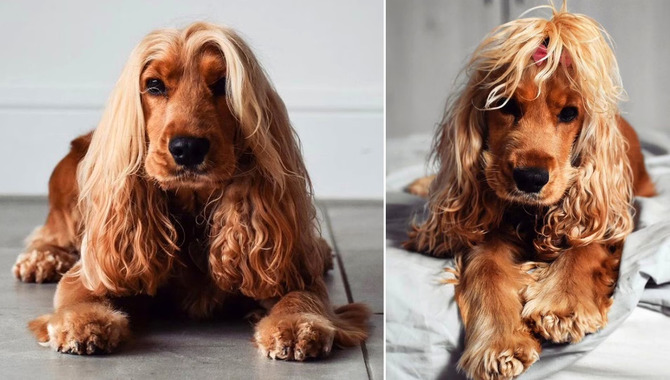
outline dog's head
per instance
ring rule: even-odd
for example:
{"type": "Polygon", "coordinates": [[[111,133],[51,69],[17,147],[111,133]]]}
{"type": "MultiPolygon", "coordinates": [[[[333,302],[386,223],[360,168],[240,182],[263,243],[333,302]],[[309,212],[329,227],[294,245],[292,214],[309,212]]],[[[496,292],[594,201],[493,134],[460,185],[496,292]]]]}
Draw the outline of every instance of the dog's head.
{"type": "Polygon", "coordinates": [[[558,70],[540,85],[533,79],[539,70],[531,65],[525,72],[516,90],[508,97],[501,98],[494,108],[484,111],[485,135],[486,148],[482,151],[485,177],[488,184],[498,197],[506,201],[536,205],[551,205],[557,203],[564,195],[577,176],[578,158],[575,154],[574,145],[581,133],[587,116],[580,93],[572,87],[566,70],[558,70]]]}
{"type": "MultiPolygon", "coordinates": [[[[631,171],[626,155],[626,142],[617,125],[619,116],[618,103],[623,93],[616,60],[600,25],[586,16],[550,8],[554,12],[551,19],[523,18],[505,24],[493,30],[475,51],[464,72],[467,77],[465,86],[450,99],[435,140],[434,154],[440,169],[431,189],[431,206],[433,213],[426,225],[448,236],[444,249],[474,244],[482,240],[488,231],[500,222],[507,204],[520,204],[541,211],[544,216],[541,249],[557,250],[567,242],[574,245],[621,240],[632,227],[630,204],[632,198],[631,171]]],[[[434,236],[428,246],[441,245],[439,236],[434,236]]]]}
{"type": "Polygon", "coordinates": [[[99,180],[119,183],[117,177],[136,175],[155,182],[164,189],[214,187],[231,178],[240,170],[254,170],[281,185],[294,165],[296,141],[285,108],[262,68],[247,45],[233,30],[200,21],[183,30],[169,29],[155,31],[146,36],[133,51],[112,94],[92,142],[79,177],[85,189],[91,177],[99,176],[99,180]]]}
{"type": "Polygon", "coordinates": [[[152,58],[145,66],[139,78],[141,93],[143,115],[146,125],[148,148],[144,164],[146,173],[157,181],[162,187],[169,188],[184,186],[205,186],[228,179],[233,175],[236,165],[239,128],[238,123],[227,102],[226,63],[223,52],[212,42],[208,44],[196,33],[175,38],[163,48],[152,54],[152,58]]]}
{"type": "MultiPolygon", "coordinates": [[[[254,256],[257,273],[272,269],[274,274],[289,277],[296,270],[291,260],[297,245],[313,241],[310,229],[314,222],[314,209],[311,202],[311,184],[301,156],[297,137],[290,124],[286,108],[247,44],[231,29],[201,22],[180,30],[172,29],[158,30],[147,35],[132,52],[115,87],[86,154],[78,169],[79,195],[85,229],[82,246],[82,266],[89,289],[105,289],[121,292],[144,291],[153,292],[169,271],[177,247],[178,235],[170,213],[175,204],[187,211],[203,213],[210,223],[210,233],[221,246],[235,240],[234,246],[226,245],[225,251],[254,256]],[[206,210],[191,208],[196,202],[187,201],[195,194],[202,199],[206,210]],[[236,218],[232,228],[224,224],[225,218],[236,218]],[[225,196],[233,197],[235,201],[224,204],[225,196]],[[259,252],[272,252],[272,261],[268,256],[259,252]],[[244,240],[245,233],[254,234],[244,240]]],[[[286,283],[268,275],[252,283],[259,288],[286,283]]]]}

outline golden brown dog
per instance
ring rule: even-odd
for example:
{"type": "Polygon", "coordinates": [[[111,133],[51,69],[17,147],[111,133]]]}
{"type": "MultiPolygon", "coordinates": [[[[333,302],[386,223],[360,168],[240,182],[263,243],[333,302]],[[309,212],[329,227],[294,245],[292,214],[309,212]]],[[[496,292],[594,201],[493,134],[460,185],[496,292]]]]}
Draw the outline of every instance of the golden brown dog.
{"type": "MultiPolygon", "coordinates": [[[[435,141],[434,154],[440,169],[429,190],[428,219],[411,230],[408,248],[438,256],[456,256],[456,296],[465,330],[465,348],[458,366],[472,379],[509,379],[520,374],[539,358],[541,339],[557,342],[577,342],[606,325],[623,242],[633,228],[633,195],[652,196],[655,189],[646,172],[638,140],[631,126],[620,116],[617,104],[623,93],[616,60],[600,25],[586,16],[569,13],[553,9],[552,19],[524,18],[497,27],[475,51],[466,69],[467,84],[449,103],[435,141]]],[[[409,189],[418,194],[425,193],[430,178],[414,183],[409,189]]]]}
{"type": "Polygon", "coordinates": [[[274,359],[299,360],[328,356],[333,345],[352,346],[364,341],[369,310],[359,303],[332,309],[322,275],[333,266],[330,248],[320,236],[311,194],[311,186],[285,106],[247,45],[233,30],[198,22],[183,30],[160,30],[147,35],[132,53],[111,96],[97,130],[73,141],[70,152],[57,166],[50,180],[50,210],[46,223],[32,235],[26,253],[20,255],[13,271],[22,281],[55,281],[66,271],[55,292],[55,312],[32,321],[30,327],[40,341],[58,351],[79,354],[110,352],[130,336],[128,316],[113,303],[119,297],[167,292],[190,317],[204,318],[225,307],[227,299],[242,296],[259,301],[269,312],[257,325],[254,340],[263,354],[274,359]]]}

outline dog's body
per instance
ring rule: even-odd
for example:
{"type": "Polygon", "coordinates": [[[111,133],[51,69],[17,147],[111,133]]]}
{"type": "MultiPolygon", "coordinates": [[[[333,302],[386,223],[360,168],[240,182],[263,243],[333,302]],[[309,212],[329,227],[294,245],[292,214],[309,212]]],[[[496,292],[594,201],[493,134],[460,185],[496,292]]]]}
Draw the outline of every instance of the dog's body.
{"type": "Polygon", "coordinates": [[[370,312],[364,305],[354,304],[332,309],[322,275],[333,266],[330,248],[320,236],[311,194],[311,187],[286,110],[248,47],[232,30],[198,22],[183,30],[161,30],[148,35],[131,55],[97,130],[73,141],[70,153],[58,164],[49,182],[49,213],[46,223],[31,236],[26,253],[20,255],[13,273],[24,281],[56,281],[65,270],[54,297],[55,312],[32,321],[30,327],[40,341],[61,352],[84,354],[112,351],[130,335],[128,316],[116,307],[114,299],[168,292],[180,309],[193,318],[206,318],[226,307],[226,300],[242,296],[258,301],[269,313],[257,324],[254,339],[263,354],[274,359],[302,360],[327,356],[334,345],[349,346],[360,344],[367,336],[366,322],[370,312]]]}
{"type": "Polygon", "coordinates": [[[654,187],[646,171],[637,136],[631,126],[619,115],[617,103],[622,91],[616,62],[598,24],[585,16],[554,11],[553,19],[517,19],[494,30],[475,52],[468,67],[468,84],[448,106],[435,143],[435,156],[440,166],[437,177],[420,179],[408,187],[415,195],[429,194],[428,220],[414,227],[405,247],[437,256],[456,256],[455,292],[465,330],[465,348],[458,366],[472,379],[510,379],[524,372],[539,356],[541,339],[556,342],[577,342],[606,325],[624,239],[633,229],[632,195],[654,196],[654,187]]]}

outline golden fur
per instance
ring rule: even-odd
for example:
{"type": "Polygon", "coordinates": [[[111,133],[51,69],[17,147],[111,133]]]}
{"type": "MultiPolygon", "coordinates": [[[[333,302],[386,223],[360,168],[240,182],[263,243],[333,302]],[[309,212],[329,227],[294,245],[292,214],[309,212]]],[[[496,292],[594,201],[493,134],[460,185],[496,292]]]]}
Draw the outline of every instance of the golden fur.
{"type": "MultiPolygon", "coordinates": [[[[209,317],[230,298],[240,295],[257,300],[268,307],[270,314],[258,323],[255,338],[261,352],[273,358],[295,360],[327,356],[333,344],[348,346],[360,344],[366,337],[367,308],[359,303],[332,310],[322,276],[332,265],[331,250],[320,235],[312,199],[310,181],[301,156],[297,137],[290,124],[286,108],[248,46],[233,30],[205,23],[196,23],[183,30],[163,29],[150,34],[133,50],[95,131],[74,141],[71,153],[57,166],[50,183],[67,183],[66,191],[50,189],[50,217],[30,245],[29,250],[45,251],[44,241],[70,252],[81,249],[81,260],[66,273],[56,289],[55,313],[30,323],[39,340],[60,351],[81,354],[112,351],[129,336],[127,316],[113,305],[111,298],[144,294],[152,296],[167,287],[183,310],[195,318],[209,317]],[[170,147],[174,139],[185,136],[209,141],[205,159],[194,167],[180,165],[170,147]],[[54,215],[64,215],[71,223],[50,218],[54,215]],[[79,201],[61,204],[63,199],[79,201]]],[[[37,271],[40,265],[29,265],[24,260],[17,263],[16,275],[25,281],[56,280],[60,274],[54,270],[48,278],[22,274],[37,271]]]]}
{"type": "MultiPolygon", "coordinates": [[[[457,256],[459,263],[456,296],[466,330],[466,347],[458,366],[471,378],[506,379],[519,375],[539,357],[540,345],[533,333],[556,342],[576,342],[605,325],[618,269],[618,259],[623,241],[633,228],[632,195],[652,196],[655,190],[646,172],[635,132],[619,114],[618,102],[624,96],[617,64],[605,32],[597,22],[583,15],[568,13],[564,7],[560,11],[551,7],[552,18],[521,18],[494,29],[475,51],[466,68],[467,84],[449,101],[432,150],[440,171],[429,186],[428,219],[412,228],[406,247],[437,256],[457,256]],[[516,172],[530,168],[547,175],[538,191],[523,191],[516,172]],[[547,56],[536,61],[533,54],[546,43],[547,56]],[[528,262],[544,262],[531,274],[527,274],[528,262]]],[[[423,194],[430,179],[422,179],[409,186],[412,193],[423,194]]]]}

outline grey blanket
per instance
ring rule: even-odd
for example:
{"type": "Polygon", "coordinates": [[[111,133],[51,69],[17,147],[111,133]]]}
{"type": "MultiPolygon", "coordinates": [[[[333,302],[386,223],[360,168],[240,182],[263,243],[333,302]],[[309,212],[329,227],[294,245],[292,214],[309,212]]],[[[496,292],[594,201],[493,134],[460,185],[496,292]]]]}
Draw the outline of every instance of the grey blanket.
{"type": "MultiPolygon", "coordinates": [[[[457,372],[456,365],[463,348],[463,331],[454,297],[453,286],[441,284],[440,280],[447,277],[444,268],[452,264],[450,260],[434,258],[403,250],[399,244],[405,240],[410,217],[423,210],[424,203],[421,199],[402,193],[399,184],[406,184],[421,174],[415,168],[424,166],[415,162],[413,167],[390,166],[387,186],[392,189],[387,195],[387,299],[386,310],[387,375],[389,379],[430,378],[461,379],[466,378],[457,372]]],[[[641,135],[647,166],[659,193],[655,198],[636,198],[637,219],[636,230],[628,238],[625,244],[620,270],[620,276],[614,295],[614,302],[609,314],[609,323],[603,330],[587,336],[578,344],[544,344],[540,359],[519,379],[544,379],[568,366],[595,348],[623,323],[637,305],[670,315],[670,139],[666,134],[641,135]]],[[[407,152],[407,144],[396,144],[403,147],[407,152]]],[[[392,150],[395,145],[390,142],[389,146],[392,150]]],[[[393,156],[393,151],[388,151],[387,155],[393,156]]],[[[666,375],[670,378],[670,368],[666,375]]],[[[416,141],[426,142],[425,138],[416,141]]]]}

